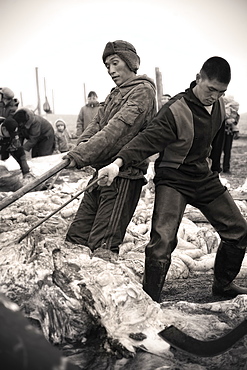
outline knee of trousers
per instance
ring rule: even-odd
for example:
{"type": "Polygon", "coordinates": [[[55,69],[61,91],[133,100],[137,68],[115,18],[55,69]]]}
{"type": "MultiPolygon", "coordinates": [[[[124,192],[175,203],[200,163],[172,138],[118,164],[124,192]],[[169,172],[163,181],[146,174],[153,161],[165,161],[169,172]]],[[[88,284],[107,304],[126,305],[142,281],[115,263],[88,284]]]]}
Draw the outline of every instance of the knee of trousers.
{"type": "Polygon", "coordinates": [[[229,193],[226,191],[213,201],[206,206],[201,207],[202,213],[207,217],[209,221],[219,234],[221,238],[221,240],[231,244],[238,245],[242,248],[247,245],[247,223],[235,202],[229,193]]]}
{"type": "Polygon", "coordinates": [[[247,230],[243,238],[241,239],[240,240],[236,245],[237,248],[242,249],[246,249],[247,247],[247,230]]]}
{"type": "Polygon", "coordinates": [[[155,260],[160,262],[163,263],[170,263],[171,261],[171,254],[176,247],[177,243],[177,238],[174,240],[169,242],[165,242],[165,240],[155,240],[157,241],[151,240],[149,243],[146,247],[145,252],[146,258],[151,260],[155,260]]]}

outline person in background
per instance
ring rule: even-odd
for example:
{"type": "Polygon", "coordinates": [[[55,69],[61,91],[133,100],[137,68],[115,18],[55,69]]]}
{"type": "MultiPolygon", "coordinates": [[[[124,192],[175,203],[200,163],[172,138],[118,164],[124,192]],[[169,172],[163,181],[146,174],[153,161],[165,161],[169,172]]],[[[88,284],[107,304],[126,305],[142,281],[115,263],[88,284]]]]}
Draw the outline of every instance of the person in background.
{"type": "Polygon", "coordinates": [[[2,87],[1,89],[0,87],[0,117],[6,118],[11,117],[12,117],[18,108],[19,103],[18,99],[14,98],[14,93],[10,88],[6,87],[2,87]]]}
{"type": "Polygon", "coordinates": [[[62,119],[57,119],[55,122],[55,143],[54,154],[66,152],[72,149],[73,147],[73,143],[72,145],[71,140],[73,137],[67,130],[65,121],[62,119]]]}
{"type": "Polygon", "coordinates": [[[225,105],[225,118],[224,122],[221,127],[214,139],[212,144],[212,148],[210,156],[211,164],[211,170],[221,173],[223,169],[223,173],[230,174],[230,162],[232,145],[233,139],[239,137],[238,123],[240,117],[238,113],[239,105],[238,103],[234,101],[233,97],[229,96],[223,96],[223,100],[225,105]],[[221,162],[223,152],[223,164],[221,162]]]}
{"type": "Polygon", "coordinates": [[[77,119],[76,126],[76,134],[78,138],[83,132],[95,116],[98,111],[100,104],[98,101],[98,97],[95,91],[90,91],[87,98],[87,104],[81,108],[77,119]]]}
{"type": "Polygon", "coordinates": [[[17,110],[13,117],[18,123],[18,129],[20,137],[21,143],[23,147],[26,152],[31,152],[31,158],[45,156],[53,154],[54,147],[55,143],[55,136],[53,127],[51,123],[41,116],[37,115],[32,111],[27,108],[22,108],[17,110]]]}
{"type": "Polygon", "coordinates": [[[30,169],[27,163],[25,152],[20,142],[18,132],[18,123],[11,117],[4,119],[0,119],[0,159],[4,161],[8,159],[10,155],[17,161],[19,165],[23,175],[23,181],[25,184],[30,181],[35,177],[30,173],[30,169]]]}
{"type": "Polygon", "coordinates": [[[171,98],[160,110],[147,128],[130,141],[116,156],[114,162],[100,170],[98,176],[107,176],[97,181],[101,186],[111,185],[118,177],[119,169],[142,161],[155,153],[160,153],[155,163],[155,198],[150,239],[145,251],[145,263],[143,288],[155,301],[160,302],[162,290],[171,261],[171,255],[177,245],[177,233],[187,204],[197,207],[208,220],[218,233],[221,240],[216,255],[214,269],[214,280],[212,288],[213,295],[229,298],[235,297],[239,294],[247,294],[247,288],[240,287],[233,282],[240,270],[247,246],[247,224],[238,207],[225,186],[221,183],[218,172],[212,172],[209,157],[213,139],[220,129],[225,118],[225,109],[223,95],[227,89],[231,78],[231,71],[230,66],[226,60],[220,57],[212,57],[205,62],[196,77],[187,90],[171,98]]]}
{"type": "Polygon", "coordinates": [[[225,130],[224,134],[223,155],[223,173],[231,174],[230,173],[230,166],[231,154],[233,139],[238,139],[239,137],[239,133],[238,124],[240,117],[239,113],[238,115],[239,104],[235,101],[233,97],[229,96],[224,96],[224,99],[226,111],[225,130]]]}
{"type": "MultiPolygon", "coordinates": [[[[98,112],[79,139],[78,145],[63,158],[70,158],[70,167],[82,168],[86,166],[92,166],[96,171],[89,184],[97,177],[99,169],[110,163],[121,148],[146,127],[156,113],[155,83],[145,75],[136,75],[140,63],[140,59],[134,46],[126,41],[118,40],[106,44],[102,58],[108,73],[116,85],[107,97],[104,104],[100,105],[98,112]]],[[[122,242],[128,225],[132,217],[141,194],[142,188],[145,183],[145,175],[148,165],[147,161],[122,168],[119,176],[110,187],[101,187],[97,185],[85,192],[77,213],[69,228],[65,240],[74,244],[79,244],[89,247],[94,254],[102,258],[115,260],[118,256],[119,246],[122,242]]]]}
{"type": "Polygon", "coordinates": [[[166,103],[171,99],[171,95],[167,94],[163,94],[161,98],[161,99],[162,106],[166,103]]]}

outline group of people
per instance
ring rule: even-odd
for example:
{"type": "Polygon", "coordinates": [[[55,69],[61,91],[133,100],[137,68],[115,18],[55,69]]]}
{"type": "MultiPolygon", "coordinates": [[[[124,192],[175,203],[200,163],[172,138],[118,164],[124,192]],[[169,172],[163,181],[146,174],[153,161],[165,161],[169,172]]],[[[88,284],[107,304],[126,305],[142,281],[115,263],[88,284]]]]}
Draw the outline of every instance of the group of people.
{"type": "MultiPolygon", "coordinates": [[[[89,183],[98,177],[98,183],[85,192],[77,212],[67,232],[65,239],[67,243],[87,246],[95,256],[116,260],[128,226],[139,200],[143,186],[146,182],[145,176],[151,156],[156,155],[154,180],[155,188],[155,196],[150,238],[145,250],[145,265],[143,283],[143,288],[155,301],[160,302],[162,290],[171,261],[171,255],[177,244],[177,233],[187,204],[197,207],[205,216],[220,236],[220,243],[216,254],[212,287],[212,294],[230,298],[247,292],[247,288],[240,287],[233,282],[240,270],[247,246],[247,223],[227,189],[220,180],[218,171],[212,169],[210,157],[214,141],[225,126],[226,114],[224,97],[231,79],[231,69],[229,63],[223,58],[215,56],[205,61],[188,88],[174,96],[170,95],[158,113],[156,107],[156,90],[154,82],[146,75],[137,75],[140,64],[140,58],[134,46],[127,41],[117,40],[106,44],[102,57],[106,69],[116,86],[111,90],[104,103],[96,104],[96,95],[89,96],[88,106],[81,110],[77,123],[77,145],[66,153],[63,159],[69,159],[69,168],[93,167],[95,172],[89,183]],[[85,112],[90,106],[98,109],[89,119],[89,124],[84,118],[90,115],[85,112]]],[[[25,151],[30,146],[24,146],[25,151]]]]}
{"type": "Polygon", "coordinates": [[[234,281],[240,270],[247,246],[247,223],[227,189],[220,180],[218,171],[212,171],[210,156],[214,139],[225,125],[226,113],[223,99],[231,79],[231,69],[229,63],[223,58],[215,56],[206,60],[187,89],[168,99],[159,111],[156,111],[155,94],[155,86],[152,80],[145,75],[137,75],[140,59],[133,44],[122,40],[106,43],[102,58],[108,73],[116,85],[111,91],[93,119],[78,139],[77,146],[64,156],[70,160],[69,168],[81,168],[89,165],[96,169],[95,174],[89,183],[98,177],[98,184],[86,191],[76,214],[68,230],[65,240],[70,243],[89,247],[94,255],[104,258],[116,259],[128,225],[137,205],[145,179],[149,158],[156,153],[154,182],[155,186],[155,197],[150,238],[145,250],[145,265],[143,283],[143,288],[155,301],[160,302],[162,290],[171,261],[171,255],[177,244],[177,233],[187,204],[197,207],[205,216],[218,233],[221,240],[216,254],[212,287],[212,294],[228,298],[247,293],[247,288],[239,287],[234,281]]]}
{"type": "Polygon", "coordinates": [[[33,179],[33,176],[30,171],[27,161],[28,158],[50,155],[53,153],[54,147],[55,134],[52,124],[44,118],[36,114],[31,110],[27,108],[18,108],[19,103],[11,89],[5,87],[0,89],[0,159],[4,160],[8,159],[10,155],[13,156],[20,166],[25,182],[33,179]]]}

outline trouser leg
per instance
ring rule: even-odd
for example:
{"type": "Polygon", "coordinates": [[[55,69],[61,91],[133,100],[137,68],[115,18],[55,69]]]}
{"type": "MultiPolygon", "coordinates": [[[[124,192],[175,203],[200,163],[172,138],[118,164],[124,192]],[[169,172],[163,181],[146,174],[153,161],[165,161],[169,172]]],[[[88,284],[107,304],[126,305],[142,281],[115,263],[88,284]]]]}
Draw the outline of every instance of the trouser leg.
{"type": "Polygon", "coordinates": [[[174,189],[163,185],[158,185],[155,190],[155,201],[152,221],[152,225],[150,241],[147,246],[145,252],[146,257],[145,262],[145,267],[143,283],[143,288],[155,301],[159,302],[166,275],[168,271],[171,261],[171,254],[177,244],[177,233],[186,205],[186,201],[185,197],[174,189]]]}
{"type": "Polygon", "coordinates": [[[228,136],[226,133],[225,138],[224,146],[223,150],[224,154],[223,159],[223,172],[226,172],[230,170],[230,166],[231,152],[233,139],[233,135],[229,134],[228,136]]]}
{"type": "Polygon", "coordinates": [[[76,244],[82,244],[87,246],[93,251],[100,247],[106,248],[116,252],[118,251],[118,247],[122,242],[128,225],[132,217],[138,203],[144,181],[142,179],[136,180],[132,180],[120,178],[116,178],[112,185],[108,187],[101,187],[97,186],[91,191],[86,192],[75,217],[70,227],[66,236],[66,240],[76,244]]]}
{"type": "Polygon", "coordinates": [[[224,287],[230,284],[239,273],[247,245],[247,224],[229,192],[226,190],[224,193],[206,206],[200,207],[200,209],[205,216],[219,234],[221,238],[221,242],[216,255],[214,271],[215,280],[224,287]]]}

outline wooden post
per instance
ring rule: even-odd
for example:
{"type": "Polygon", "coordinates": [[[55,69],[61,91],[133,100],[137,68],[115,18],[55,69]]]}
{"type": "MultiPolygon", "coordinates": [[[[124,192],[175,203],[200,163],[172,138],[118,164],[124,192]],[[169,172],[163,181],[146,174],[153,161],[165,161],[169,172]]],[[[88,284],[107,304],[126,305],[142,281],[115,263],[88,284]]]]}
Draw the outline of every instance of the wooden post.
{"type": "Polygon", "coordinates": [[[85,83],[83,84],[84,86],[84,98],[85,106],[87,104],[87,100],[86,91],[85,83]]]}
{"type": "Polygon", "coordinates": [[[53,114],[55,114],[54,100],[54,92],[52,88],[52,98],[53,110],[53,114]]]}
{"type": "Polygon", "coordinates": [[[23,108],[23,97],[22,92],[20,92],[20,97],[21,105],[23,108]]]}
{"type": "Polygon", "coordinates": [[[158,110],[160,110],[162,106],[161,100],[162,94],[163,96],[163,91],[162,76],[161,72],[160,72],[158,67],[156,67],[155,70],[156,82],[157,98],[157,104],[158,110]]]}
{"type": "Polygon", "coordinates": [[[38,68],[36,66],[35,70],[36,74],[36,79],[37,95],[37,99],[38,101],[37,106],[35,110],[35,111],[37,110],[39,115],[41,115],[40,99],[39,84],[38,72],[38,68]]]}

